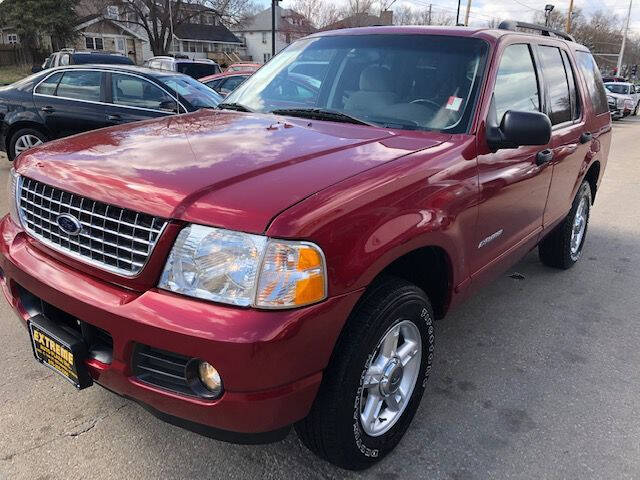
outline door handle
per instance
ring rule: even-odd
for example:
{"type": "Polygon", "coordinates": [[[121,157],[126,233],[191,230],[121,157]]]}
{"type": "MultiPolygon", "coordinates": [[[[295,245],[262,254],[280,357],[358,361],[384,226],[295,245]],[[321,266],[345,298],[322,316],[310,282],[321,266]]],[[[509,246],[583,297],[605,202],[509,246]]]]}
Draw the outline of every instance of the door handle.
{"type": "Polygon", "coordinates": [[[588,132],[584,132],[580,137],[580,143],[582,143],[582,144],[590,142],[593,138],[593,137],[592,133],[588,132]]]}
{"type": "Polygon", "coordinates": [[[55,109],[53,107],[49,106],[45,106],[41,108],[41,111],[45,113],[51,113],[55,112],[55,109]]]}
{"type": "Polygon", "coordinates": [[[107,120],[110,121],[121,121],[122,119],[122,117],[118,114],[111,114],[107,116],[107,120]]]}
{"type": "Polygon", "coordinates": [[[536,158],[536,164],[537,166],[541,166],[545,164],[550,162],[553,158],[553,151],[550,149],[546,149],[537,153],[536,158]]]}

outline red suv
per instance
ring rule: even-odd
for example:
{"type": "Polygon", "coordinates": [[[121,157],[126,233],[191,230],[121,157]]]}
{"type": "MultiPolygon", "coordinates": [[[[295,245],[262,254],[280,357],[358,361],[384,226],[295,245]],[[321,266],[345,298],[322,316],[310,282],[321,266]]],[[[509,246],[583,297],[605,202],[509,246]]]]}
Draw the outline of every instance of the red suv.
{"type": "Polygon", "coordinates": [[[582,256],[590,210],[607,162],[611,135],[607,99],[596,64],[588,50],[560,32],[520,33],[503,29],[374,27],[320,33],[295,42],[236,89],[218,111],[208,110],[95,131],[34,148],[18,156],[10,184],[11,212],[0,222],[0,263],[3,292],[27,329],[35,357],[80,389],[95,383],[138,402],[163,419],[215,437],[238,442],[262,442],[281,439],[293,424],[305,445],[337,466],[364,469],[391,451],[405,433],[426,389],[434,355],[434,321],[538,245],[541,262],[560,269],[571,267],[582,256]],[[302,81],[294,66],[311,62],[322,66],[323,74],[302,81]]]}

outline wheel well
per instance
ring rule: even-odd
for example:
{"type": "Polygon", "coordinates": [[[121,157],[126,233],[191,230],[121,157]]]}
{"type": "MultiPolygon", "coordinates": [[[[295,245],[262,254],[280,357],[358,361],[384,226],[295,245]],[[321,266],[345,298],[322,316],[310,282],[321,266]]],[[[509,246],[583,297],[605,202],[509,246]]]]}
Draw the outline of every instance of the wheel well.
{"type": "Polygon", "coordinates": [[[49,137],[48,131],[40,124],[36,122],[28,121],[20,121],[11,125],[8,129],[5,136],[5,148],[7,152],[8,152],[11,139],[15,133],[17,131],[23,128],[31,128],[39,131],[48,137],[49,137]]]}
{"type": "Polygon", "coordinates": [[[449,305],[452,282],[451,262],[447,254],[441,247],[430,246],[415,250],[397,259],[383,270],[379,275],[390,275],[405,279],[422,289],[428,296],[432,304],[436,318],[443,318],[449,305]]]}
{"type": "Polygon", "coordinates": [[[585,180],[589,183],[591,190],[592,204],[595,200],[597,188],[597,183],[599,178],[600,172],[600,162],[596,160],[591,166],[585,176],[585,180]]]}

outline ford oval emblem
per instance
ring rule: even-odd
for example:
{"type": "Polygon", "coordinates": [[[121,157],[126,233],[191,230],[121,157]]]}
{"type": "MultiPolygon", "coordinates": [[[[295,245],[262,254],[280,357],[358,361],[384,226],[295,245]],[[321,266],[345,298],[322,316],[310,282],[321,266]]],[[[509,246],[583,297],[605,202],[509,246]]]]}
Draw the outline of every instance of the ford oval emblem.
{"type": "Polygon", "coordinates": [[[61,231],[71,236],[78,235],[82,230],[82,226],[80,222],[77,218],[70,214],[60,214],[57,219],[56,222],[61,231]]]}

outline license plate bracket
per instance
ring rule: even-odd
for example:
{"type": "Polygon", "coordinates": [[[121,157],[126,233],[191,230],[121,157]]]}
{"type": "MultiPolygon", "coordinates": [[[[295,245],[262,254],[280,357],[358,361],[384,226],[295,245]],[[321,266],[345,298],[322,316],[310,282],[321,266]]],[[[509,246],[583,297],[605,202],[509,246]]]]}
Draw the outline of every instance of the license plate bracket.
{"type": "Polygon", "coordinates": [[[93,382],[85,362],[87,355],[87,348],[83,339],[79,336],[74,335],[43,315],[39,314],[29,319],[29,330],[33,352],[36,360],[53,370],[75,386],[79,390],[91,386],[93,382]]]}

